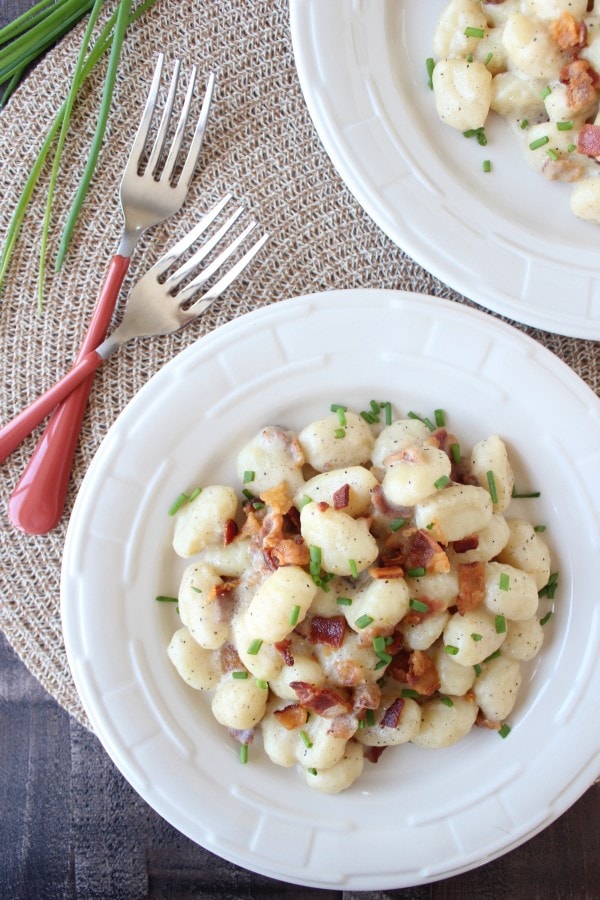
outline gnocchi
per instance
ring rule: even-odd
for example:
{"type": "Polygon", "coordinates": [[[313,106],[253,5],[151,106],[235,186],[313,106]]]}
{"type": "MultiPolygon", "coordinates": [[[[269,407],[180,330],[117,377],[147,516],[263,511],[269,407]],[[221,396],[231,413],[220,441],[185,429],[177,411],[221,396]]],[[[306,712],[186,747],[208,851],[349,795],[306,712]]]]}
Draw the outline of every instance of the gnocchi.
{"type": "MultiPolygon", "coordinates": [[[[265,754],[276,766],[295,767],[313,790],[334,794],[349,788],[386,748],[411,743],[430,750],[451,746],[478,724],[506,735],[522,677],[520,668],[541,650],[544,634],[540,610],[557,588],[548,546],[539,532],[523,516],[508,516],[514,485],[509,449],[499,435],[491,435],[465,451],[444,425],[419,416],[393,418],[391,405],[371,403],[371,414],[362,416],[334,404],[331,413],[297,431],[266,425],[240,449],[236,462],[240,486],[210,485],[199,490],[175,512],[173,551],[188,560],[177,594],[179,623],[166,650],[170,661],[187,689],[210,692],[212,716],[241,744],[241,761],[246,761],[249,745],[260,735],[265,754]]],[[[456,14],[472,16],[475,0],[460,0],[456,14]]]]}
{"type": "MultiPolygon", "coordinates": [[[[502,115],[517,139],[527,163],[547,179],[570,184],[570,210],[580,219],[600,223],[600,175],[598,171],[600,152],[600,32],[598,15],[594,14],[595,0],[516,0],[493,3],[482,0],[450,0],[439,15],[432,39],[433,57],[428,61],[436,111],[441,121],[467,135],[477,134],[481,144],[488,143],[484,131],[490,115],[502,115]]],[[[486,160],[488,172],[492,162],[486,160]]]]}

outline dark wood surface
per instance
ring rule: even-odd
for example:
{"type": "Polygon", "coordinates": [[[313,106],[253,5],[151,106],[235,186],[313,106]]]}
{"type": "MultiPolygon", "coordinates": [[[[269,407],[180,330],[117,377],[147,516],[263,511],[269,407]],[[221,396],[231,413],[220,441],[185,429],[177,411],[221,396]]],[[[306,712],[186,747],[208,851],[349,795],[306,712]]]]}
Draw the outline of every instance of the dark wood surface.
{"type": "MultiPolygon", "coordinates": [[[[219,898],[223,900],[261,900],[265,898],[344,900],[459,898],[594,900],[600,897],[600,784],[595,785],[553,825],[520,848],[467,874],[425,886],[381,892],[318,891],[285,884],[253,874],[224,861],[188,840],[155,814],[124,780],[95,737],[70,717],[39,685],[0,634],[0,900],[77,898],[107,900],[146,898],[219,898]]],[[[33,4],[33,0],[0,0],[0,26],[33,4]]]]}

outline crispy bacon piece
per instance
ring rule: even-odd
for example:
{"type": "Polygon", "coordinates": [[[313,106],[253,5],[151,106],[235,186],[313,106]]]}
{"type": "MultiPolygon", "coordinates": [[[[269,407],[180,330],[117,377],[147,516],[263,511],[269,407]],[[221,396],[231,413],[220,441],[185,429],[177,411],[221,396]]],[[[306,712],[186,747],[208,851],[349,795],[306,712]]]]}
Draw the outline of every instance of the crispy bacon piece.
{"type": "Polygon", "coordinates": [[[598,82],[598,75],[586,59],[575,59],[564,67],[559,74],[559,80],[567,87],[567,103],[572,112],[580,112],[596,102],[596,86],[598,82]]]}
{"type": "Polygon", "coordinates": [[[402,578],[404,575],[404,570],[400,565],[391,563],[393,564],[376,567],[371,567],[367,570],[369,574],[373,579],[382,580],[402,578]]]}
{"type": "Polygon", "coordinates": [[[244,504],[244,509],[246,517],[245,521],[238,535],[240,539],[252,537],[260,532],[262,527],[262,521],[254,509],[250,504],[244,504]]]}
{"type": "Polygon", "coordinates": [[[333,719],[327,733],[337,738],[348,740],[354,735],[358,727],[358,723],[357,719],[354,715],[347,714],[337,716],[333,719]]]}
{"type": "Polygon", "coordinates": [[[236,589],[239,584],[239,579],[231,579],[231,580],[213,585],[209,594],[209,599],[219,599],[236,589]]]}
{"type": "Polygon", "coordinates": [[[334,718],[352,711],[352,704],[341,694],[330,687],[321,687],[310,683],[299,681],[290,682],[290,687],[296,694],[302,706],[311,711],[326,718],[334,718]]]}
{"type": "Polygon", "coordinates": [[[382,716],[379,723],[381,726],[393,728],[397,728],[400,721],[405,702],[403,698],[396,698],[385,711],[382,716]]]}
{"type": "Polygon", "coordinates": [[[280,566],[291,565],[307,566],[310,562],[310,550],[308,546],[300,535],[292,536],[284,536],[283,532],[284,524],[284,514],[273,512],[263,520],[261,535],[263,553],[266,561],[270,568],[275,569],[280,566]]]}
{"type": "Polygon", "coordinates": [[[274,715],[281,725],[287,730],[292,730],[302,725],[306,724],[308,717],[308,711],[299,703],[289,705],[282,709],[274,711],[274,715]]]}
{"type": "Polygon", "coordinates": [[[224,546],[228,546],[235,538],[238,534],[239,530],[237,523],[233,519],[229,519],[225,521],[224,529],[224,533],[223,537],[224,541],[224,546]]]}
{"type": "Polygon", "coordinates": [[[337,510],[344,509],[349,505],[350,493],[350,485],[347,483],[342,485],[334,492],[332,497],[333,501],[333,508],[337,510]]]}
{"type": "Polygon", "coordinates": [[[428,655],[424,651],[416,650],[410,654],[407,682],[409,686],[420,694],[426,696],[430,696],[440,688],[440,679],[434,664],[428,655]]]}
{"type": "Polygon", "coordinates": [[[358,663],[350,659],[338,659],[333,664],[333,668],[337,683],[349,687],[353,687],[364,681],[365,674],[362,666],[358,663]]]}
{"type": "Polygon", "coordinates": [[[469,563],[460,563],[458,566],[458,592],[456,600],[457,611],[462,615],[478,606],[482,603],[485,596],[485,568],[484,563],[480,561],[469,563]]]}
{"type": "Polygon", "coordinates": [[[462,539],[452,542],[452,549],[459,554],[464,553],[477,548],[479,545],[479,535],[473,534],[462,539]]]}
{"type": "Polygon", "coordinates": [[[579,132],[577,148],[578,152],[589,157],[600,157],[600,126],[592,124],[583,124],[579,132]]]}
{"type": "Polygon", "coordinates": [[[408,679],[410,652],[404,649],[399,649],[393,656],[392,662],[388,666],[386,670],[386,676],[389,675],[399,682],[406,683],[408,679]]]}
{"type": "Polygon", "coordinates": [[[407,569],[418,568],[425,568],[429,574],[447,573],[450,569],[450,563],[446,554],[441,546],[426,529],[415,529],[411,535],[405,564],[407,569]]]}
{"type": "Polygon", "coordinates": [[[233,671],[240,670],[244,668],[243,664],[235,648],[230,642],[221,647],[219,655],[221,668],[224,674],[233,671]]]}
{"type": "Polygon", "coordinates": [[[477,716],[475,724],[479,727],[485,728],[498,731],[502,726],[502,722],[494,721],[487,719],[480,711],[477,716]]]}
{"type": "Polygon", "coordinates": [[[362,682],[354,687],[352,693],[352,704],[355,711],[370,709],[377,709],[381,700],[381,688],[375,683],[370,683],[362,682]]]}
{"type": "Polygon", "coordinates": [[[342,615],[329,617],[315,615],[311,618],[308,637],[312,643],[325,644],[338,648],[342,645],[346,633],[347,625],[345,618],[342,615]]]}
{"type": "Polygon", "coordinates": [[[424,458],[424,456],[422,448],[416,445],[412,445],[393,452],[386,457],[384,461],[384,466],[389,466],[396,462],[416,463],[421,462],[424,458]]]}
{"type": "Polygon", "coordinates": [[[290,638],[274,643],[275,649],[283,656],[285,666],[290,666],[294,665],[294,658],[291,647],[292,647],[292,642],[290,638]]]}
{"type": "Polygon", "coordinates": [[[364,747],[364,756],[368,761],[373,763],[377,763],[382,754],[386,748],[386,746],[379,747],[369,746],[364,747]]]}
{"type": "Polygon", "coordinates": [[[274,487],[269,489],[261,494],[260,498],[272,511],[275,515],[285,515],[293,505],[293,501],[289,493],[288,484],[284,481],[274,487]]]}
{"type": "Polygon", "coordinates": [[[586,46],[587,42],[587,28],[585,22],[581,20],[577,21],[571,13],[565,11],[555,20],[550,24],[550,34],[561,50],[579,50],[586,46]]]}

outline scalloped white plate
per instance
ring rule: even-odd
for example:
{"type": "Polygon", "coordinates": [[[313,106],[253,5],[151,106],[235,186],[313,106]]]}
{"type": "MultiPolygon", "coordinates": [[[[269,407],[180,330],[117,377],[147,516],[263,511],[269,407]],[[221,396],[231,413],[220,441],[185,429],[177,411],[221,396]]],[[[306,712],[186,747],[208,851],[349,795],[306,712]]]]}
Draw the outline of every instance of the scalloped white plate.
{"type": "Polygon", "coordinates": [[[600,340],[600,229],[573,217],[569,207],[570,185],[548,182],[528,167],[514,138],[499,117],[486,126],[490,144],[484,148],[439,122],[426,81],[425,61],[430,55],[435,21],[447,0],[290,0],[292,37],[297,68],[308,109],[325,148],[346,185],[380,228],[416,261],[454,289],[488,309],[537,328],[576,337],[600,340]],[[481,168],[483,159],[490,158],[494,170],[487,175],[481,168]]]}
{"type": "Polygon", "coordinates": [[[600,401],[570,369],[535,341],[482,312],[425,296],[391,291],[338,291],[282,301],[237,319],[196,342],[163,368],[133,399],[110,430],[88,471],[69,524],[62,577],[62,618],[69,661],[83,704],[104,747],[133,787],[171,824],[205,848],[243,867],[284,881],[325,888],[377,890],[425,883],[472,868],[508,851],[548,825],[580,796],[600,773],[600,656],[600,607],[597,602],[597,562],[600,549],[600,401]],[[544,524],[560,576],[555,613],[546,626],[546,645],[525,679],[507,740],[480,728],[447,750],[427,751],[410,745],[388,750],[346,793],[333,797],[315,794],[293,769],[278,768],[265,758],[259,740],[251,748],[249,764],[241,766],[236,745],[212,718],[207,697],[186,687],[168,661],[165,649],[178,621],[171,605],[155,603],[155,595],[176,593],[182,568],[171,548],[172,522],[166,511],[180,491],[217,480],[233,484],[236,451],[264,424],[279,423],[295,429],[328,412],[331,402],[342,402],[359,411],[373,398],[392,401],[397,414],[445,408],[449,424],[466,446],[489,434],[500,433],[510,446],[519,485],[543,490],[540,499],[514,502],[514,511],[544,524]]]}

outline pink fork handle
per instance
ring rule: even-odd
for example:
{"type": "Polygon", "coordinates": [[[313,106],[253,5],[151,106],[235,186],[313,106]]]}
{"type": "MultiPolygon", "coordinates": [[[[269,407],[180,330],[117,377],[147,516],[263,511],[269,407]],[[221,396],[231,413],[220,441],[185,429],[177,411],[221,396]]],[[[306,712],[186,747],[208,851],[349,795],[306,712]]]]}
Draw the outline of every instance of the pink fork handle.
{"type": "MultiPolygon", "coordinates": [[[[9,501],[8,508],[9,517],[15,526],[28,534],[41,534],[49,532],[58,523],[64,507],[73,460],[93,380],[92,375],[67,396],[54,412],[30,460],[9,501]]],[[[106,335],[121,287],[130,263],[130,257],[117,254],[112,258],[89,325],[78,354],[77,362],[100,344],[106,335]]]]}
{"type": "Polygon", "coordinates": [[[51,388],[42,395],[0,430],[0,463],[4,461],[31,431],[58,406],[60,402],[97,369],[105,359],[96,352],[92,351],[75,364],[73,368],[51,388]]]}

